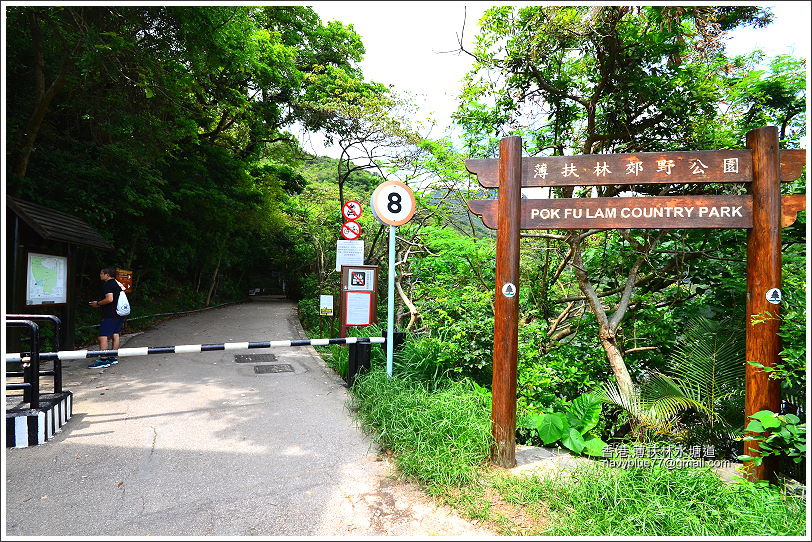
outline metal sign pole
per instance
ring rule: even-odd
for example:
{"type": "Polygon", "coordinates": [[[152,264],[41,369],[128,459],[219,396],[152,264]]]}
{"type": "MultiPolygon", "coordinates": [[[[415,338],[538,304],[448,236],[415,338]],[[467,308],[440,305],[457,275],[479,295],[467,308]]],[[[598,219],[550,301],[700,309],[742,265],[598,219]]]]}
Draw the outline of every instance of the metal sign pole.
{"type": "Polygon", "coordinates": [[[393,372],[394,323],[394,294],[395,272],[395,264],[396,226],[390,226],[389,235],[388,283],[387,331],[386,349],[387,355],[387,374],[391,379],[393,372]]]}

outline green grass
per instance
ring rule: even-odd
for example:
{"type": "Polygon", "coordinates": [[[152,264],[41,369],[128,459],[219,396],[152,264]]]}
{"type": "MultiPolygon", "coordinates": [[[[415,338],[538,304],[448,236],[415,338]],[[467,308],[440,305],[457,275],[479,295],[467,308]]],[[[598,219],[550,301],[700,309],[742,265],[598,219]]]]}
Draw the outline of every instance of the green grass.
{"type": "Polygon", "coordinates": [[[479,469],[486,465],[491,443],[490,426],[490,394],[468,381],[450,382],[434,390],[428,390],[423,384],[397,378],[389,378],[382,368],[375,368],[358,379],[352,389],[359,418],[365,427],[372,430],[383,447],[392,450],[397,465],[403,474],[418,480],[436,491],[438,487],[457,486],[473,482],[476,478],[479,469]]]}
{"type": "Polygon", "coordinates": [[[535,511],[544,510],[546,517],[543,525],[526,534],[553,536],[776,536],[799,536],[805,534],[805,506],[802,499],[782,495],[777,487],[761,487],[749,482],[724,483],[709,469],[686,468],[669,470],[661,467],[627,469],[611,468],[597,463],[574,470],[572,475],[547,478],[507,476],[497,476],[491,481],[503,500],[535,511]]]}

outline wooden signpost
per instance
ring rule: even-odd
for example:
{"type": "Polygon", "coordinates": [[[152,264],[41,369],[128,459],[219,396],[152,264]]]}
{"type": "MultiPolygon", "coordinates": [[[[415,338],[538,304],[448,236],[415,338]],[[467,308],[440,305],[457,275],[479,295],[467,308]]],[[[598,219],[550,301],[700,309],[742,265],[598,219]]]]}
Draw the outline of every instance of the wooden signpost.
{"type": "MultiPolygon", "coordinates": [[[[465,165],[483,187],[499,188],[498,200],[469,200],[468,207],[487,227],[497,230],[492,423],[495,442],[491,460],[505,468],[515,467],[516,379],[518,351],[519,236],[520,229],[749,228],[747,251],[747,316],[768,312],[777,317],[779,305],[769,303],[766,293],[781,286],[781,228],[793,223],[798,211],[805,209],[805,195],[780,196],[780,183],[797,179],[804,169],[806,153],[804,149],[779,150],[776,127],[763,127],[747,132],[747,149],[733,150],[616,154],[521,158],[521,138],[513,136],[501,139],[499,159],[468,159],[465,165]],[[749,194],[740,196],[676,196],[521,200],[521,187],[657,184],[749,183],[749,194]]],[[[751,364],[745,364],[745,417],[761,410],[780,411],[779,382],[751,364]]],[[[746,359],[772,368],[779,360],[778,319],[772,319],[761,325],[747,325],[746,359]]],[[[767,461],[749,470],[750,479],[771,479],[776,465],[767,461]]],[[[755,455],[759,445],[756,441],[745,442],[745,454],[755,455]]]]}

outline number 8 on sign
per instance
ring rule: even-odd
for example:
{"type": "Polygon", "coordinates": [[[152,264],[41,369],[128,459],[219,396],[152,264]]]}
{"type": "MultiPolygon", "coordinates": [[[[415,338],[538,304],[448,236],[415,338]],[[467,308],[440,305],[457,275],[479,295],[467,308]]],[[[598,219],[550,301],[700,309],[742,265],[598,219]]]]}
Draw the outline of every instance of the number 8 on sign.
{"type": "Polygon", "coordinates": [[[409,221],[414,214],[416,207],[414,195],[410,188],[400,181],[386,181],[377,187],[373,193],[371,199],[371,206],[374,214],[378,220],[385,224],[392,226],[399,226],[409,221]]]}

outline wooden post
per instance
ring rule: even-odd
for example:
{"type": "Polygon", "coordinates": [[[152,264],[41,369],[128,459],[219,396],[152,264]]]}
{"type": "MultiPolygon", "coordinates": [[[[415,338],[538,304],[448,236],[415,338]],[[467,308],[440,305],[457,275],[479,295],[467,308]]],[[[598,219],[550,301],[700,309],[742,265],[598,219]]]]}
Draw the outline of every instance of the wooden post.
{"type": "Polygon", "coordinates": [[[518,337],[520,208],[521,204],[521,165],[522,143],[520,137],[512,136],[501,139],[500,146],[496,277],[492,396],[492,432],[494,440],[491,460],[499,467],[510,468],[516,466],[515,455],[516,403],[518,337]]]}
{"type": "MultiPolygon", "coordinates": [[[[776,127],[770,126],[752,130],[746,134],[747,146],[753,153],[753,181],[750,186],[752,197],[753,227],[749,232],[747,248],[746,361],[755,361],[767,367],[772,367],[777,363],[780,346],[778,334],[780,305],[768,302],[766,295],[769,289],[781,287],[781,216],[780,171],[778,132],[776,127]],[[774,317],[763,323],[752,325],[751,317],[768,311],[774,317]]],[[[780,386],[778,380],[770,379],[764,371],[747,363],[745,369],[745,425],[751,420],[746,417],[761,410],[780,411],[780,386]]],[[[747,477],[752,480],[774,480],[777,464],[774,457],[769,457],[759,466],[748,466],[747,477]]],[[[758,441],[745,442],[744,454],[755,455],[759,449],[758,441]]]]}

